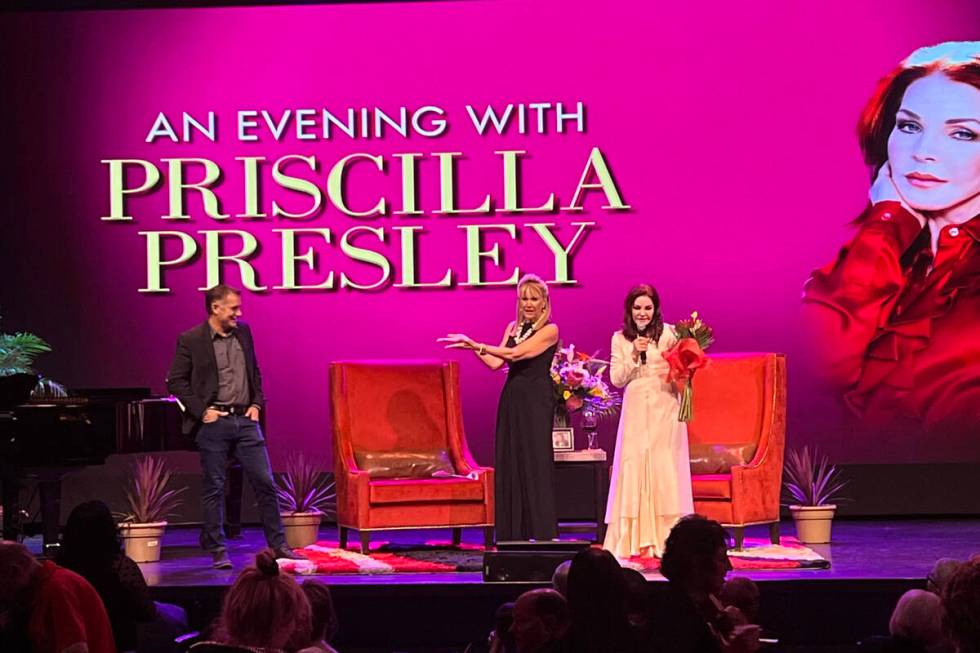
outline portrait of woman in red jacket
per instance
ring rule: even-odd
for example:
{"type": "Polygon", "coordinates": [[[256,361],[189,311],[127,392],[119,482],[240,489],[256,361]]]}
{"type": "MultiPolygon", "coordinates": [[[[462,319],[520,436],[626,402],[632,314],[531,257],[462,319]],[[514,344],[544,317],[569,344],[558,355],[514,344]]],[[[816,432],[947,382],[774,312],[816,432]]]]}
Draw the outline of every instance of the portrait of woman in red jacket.
{"type": "Polygon", "coordinates": [[[813,272],[804,289],[804,320],[816,351],[820,375],[833,386],[865,431],[883,435],[882,446],[905,447],[908,453],[935,459],[936,452],[959,452],[980,459],[980,42],[950,42],[917,50],[882,80],[859,120],[860,147],[873,175],[868,209],[855,221],[856,233],[831,263],[813,272]]]}

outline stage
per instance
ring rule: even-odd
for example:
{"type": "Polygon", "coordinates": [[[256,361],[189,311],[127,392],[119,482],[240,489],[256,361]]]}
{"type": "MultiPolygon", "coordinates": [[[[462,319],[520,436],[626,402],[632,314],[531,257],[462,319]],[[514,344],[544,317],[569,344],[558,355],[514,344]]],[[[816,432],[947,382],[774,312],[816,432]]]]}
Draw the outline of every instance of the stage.
{"type": "MultiPolygon", "coordinates": [[[[905,519],[901,520],[837,520],[832,544],[811,546],[832,563],[829,569],[737,572],[755,579],[762,589],[761,622],[787,650],[848,650],[860,637],[886,633],[889,615],[899,595],[908,589],[925,587],[925,576],[939,557],[966,558],[980,550],[980,519],[905,519]]],[[[447,573],[346,574],[313,576],[331,585],[341,625],[336,645],[340,651],[462,651],[468,642],[481,640],[489,632],[494,608],[536,585],[520,583],[485,583],[477,572],[447,573]]],[[[187,608],[194,628],[202,628],[216,615],[222,594],[263,543],[259,528],[246,528],[241,539],[229,541],[229,554],[236,568],[230,571],[212,570],[209,557],[198,548],[196,528],[170,528],[165,538],[161,562],[140,565],[156,599],[178,603],[187,608]]],[[[450,539],[450,531],[393,531],[377,535],[374,540],[408,543],[450,539]]],[[[464,531],[464,542],[480,544],[482,535],[478,528],[464,531]]],[[[327,524],[321,529],[320,540],[336,541],[336,528],[327,524]]],[[[655,589],[665,580],[657,573],[646,574],[655,589]]],[[[749,529],[748,537],[766,537],[765,528],[749,529]]],[[[782,534],[793,534],[792,522],[783,521],[782,534]]],[[[28,542],[35,549],[41,545],[37,537],[28,542]]]]}

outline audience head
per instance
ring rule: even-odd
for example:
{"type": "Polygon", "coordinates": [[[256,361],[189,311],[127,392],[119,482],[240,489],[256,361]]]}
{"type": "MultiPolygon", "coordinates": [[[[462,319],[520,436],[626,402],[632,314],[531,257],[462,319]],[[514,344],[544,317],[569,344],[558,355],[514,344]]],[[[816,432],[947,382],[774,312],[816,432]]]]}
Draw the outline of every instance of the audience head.
{"type": "Polygon", "coordinates": [[[311,628],[310,639],[314,642],[322,641],[331,642],[335,636],[339,626],[330,590],[326,584],[313,579],[308,579],[302,583],[301,588],[310,603],[311,613],[311,628]]]}
{"type": "Polygon", "coordinates": [[[564,560],[555,570],[552,577],[552,585],[555,590],[567,598],[568,576],[572,561],[570,560],[564,560]]]}
{"type": "Polygon", "coordinates": [[[717,595],[722,588],[727,572],[732,568],[727,555],[728,535],[718,522],[693,514],[684,517],[673,527],[667,539],[660,572],[669,580],[690,593],[717,595]]]}
{"type": "Polygon", "coordinates": [[[514,619],[513,615],[515,603],[511,602],[507,602],[500,605],[495,612],[493,637],[499,642],[500,646],[499,650],[511,652],[516,649],[513,633],[511,631],[514,619]]]}
{"type": "Polygon", "coordinates": [[[745,616],[749,623],[757,624],[760,604],[760,589],[753,580],[743,576],[733,576],[725,582],[718,597],[724,605],[736,607],[745,616]]]}
{"type": "Polygon", "coordinates": [[[945,611],[943,619],[944,629],[949,640],[956,648],[957,653],[980,653],[980,556],[975,556],[959,566],[949,579],[943,591],[942,600],[945,611]]]}
{"type": "Polygon", "coordinates": [[[567,588],[567,597],[573,620],[579,615],[586,617],[595,609],[606,610],[615,607],[622,610],[625,591],[625,583],[620,564],[610,552],[602,549],[589,547],[576,554],[569,568],[567,588]]]}
{"type": "Polygon", "coordinates": [[[121,542],[117,525],[107,504],[98,500],[83,502],[75,507],[68,516],[63,533],[62,544],[58,554],[58,561],[62,565],[75,570],[99,568],[109,566],[121,552],[121,542]]]}
{"type": "Polygon", "coordinates": [[[518,653],[534,653],[542,650],[551,643],[562,639],[567,633],[570,623],[569,611],[566,600],[560,593],[552,589],[536,589],[524,593],[515,601],[513,609],[513,622],[510,629],[514,637],[518,653]]]}
{"type": "Polygon", "coordinates": [[[11,541],[0,540],[0,577],[3,581],[0,585],[0,607],[13,606],[18,600],[19,595],[30,586],[36,572],[41,566],[23,544],[11,541]]]}
{"type": "Polygon", "coordinates": [[[894,637],[899,637],[920,644],[928,650],[932,649],[942,644],[943,640],[942,627],[942,618],[943,608],[941,599],[934,593],[921,590],[909,590],[901,596],[892,614],[889,624],[889,632],[894,637]]]}
{"type": "Polygon", "coordinates": [[[944,588],[949,579],[962,562],[952,558],[945,557],[937,560],[926,578],[927,582],[927,590],[935,593],[940,596],[944,588]]]}
{"type": "Polygon", "coordinates": [[[582,651],[597,651],[616,647],[617,639],[628,635],[628,623],[625,608],[625,582],[621,567],[615,557],[608,551],[596,548],[587,548],[576,554],[571,565],[568,578],[567,599],[572,622],[572,636],[582,651]]]}
{"type": "Polygon", "coordinates": [[[649,620],[650,598],[650,589],[646,578],[637,570],[623,567],[622,572],[624,581],[625,609],[628,622],[634,627],[645,628],[649,620]]]}
{"type": "Polygon", "coordinates": [[[220,619],[220,632],[227,643],[242,646],[273,648],[283,648],[292,636],[298,640],[309,639],[311,627],[311,614],[310,603],[302,589],[291,576],[280,574],[274,552],[269,548],[257,554],[255,565],[243,570],[225,596],[220,619]]]}

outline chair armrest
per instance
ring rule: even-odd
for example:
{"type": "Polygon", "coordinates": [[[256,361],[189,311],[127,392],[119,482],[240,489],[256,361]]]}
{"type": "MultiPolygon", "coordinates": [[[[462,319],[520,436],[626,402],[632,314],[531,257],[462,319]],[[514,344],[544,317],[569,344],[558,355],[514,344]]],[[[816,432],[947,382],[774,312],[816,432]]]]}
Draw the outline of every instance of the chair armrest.
{"type": "Polygon", "coordinates": [[[769,451],[763,456],[760,464],[735,466],[731,468],[733,515],[736,522],[749,522],[779,519],[780,499],[783,467],[782,454],[782,441],[770,442],[769,451]]]}
{"type": "Polygon", "coordinates": [[[369,507],[369,489],[370,475],[364,471],[353,469],[347,469],[345,473],[337,475],[335,479],[337,494],[337,505],[338,521],[346,525],[351,525],[357,523],[368,515],[369,507]]]}

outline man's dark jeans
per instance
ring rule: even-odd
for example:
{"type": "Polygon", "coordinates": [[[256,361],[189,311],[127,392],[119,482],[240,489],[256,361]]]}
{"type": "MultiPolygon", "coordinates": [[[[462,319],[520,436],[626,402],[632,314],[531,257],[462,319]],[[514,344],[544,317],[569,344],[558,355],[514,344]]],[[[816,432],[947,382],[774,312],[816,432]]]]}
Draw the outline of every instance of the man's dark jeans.
{"type": "Polygon", "coordinates": [[[202,498],[204,522],[200,539],[202,547],[212,553],[226,548],[222,528],[224,521],[224,499],[227,463],[230,453],[234,451],[252,488],[256,498],[267,544],[274,549],[284,545],[283,528],[265,440],[258,422],[240,415],[226,415],[213,422],[201,424],[196,439],[200,453],[203,476],[202,498]]]}

